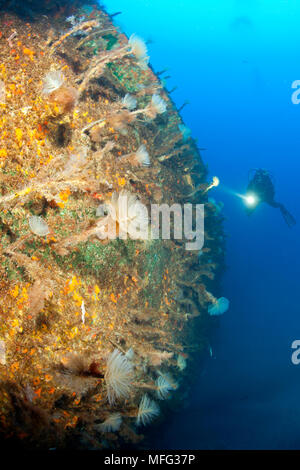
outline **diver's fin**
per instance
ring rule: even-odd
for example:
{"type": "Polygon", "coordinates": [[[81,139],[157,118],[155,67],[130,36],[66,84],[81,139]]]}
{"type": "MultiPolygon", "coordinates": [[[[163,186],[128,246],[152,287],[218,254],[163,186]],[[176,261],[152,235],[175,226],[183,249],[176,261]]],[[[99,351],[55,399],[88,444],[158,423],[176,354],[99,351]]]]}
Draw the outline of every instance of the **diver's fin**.
{"type": "Polygon", "coordinates": [[[279,207],[281,212],[283,216],[285,221],[290,228],[296,224],[296,220],[294,218],[287,210],[282,204],[279,204],[279,207]]]}

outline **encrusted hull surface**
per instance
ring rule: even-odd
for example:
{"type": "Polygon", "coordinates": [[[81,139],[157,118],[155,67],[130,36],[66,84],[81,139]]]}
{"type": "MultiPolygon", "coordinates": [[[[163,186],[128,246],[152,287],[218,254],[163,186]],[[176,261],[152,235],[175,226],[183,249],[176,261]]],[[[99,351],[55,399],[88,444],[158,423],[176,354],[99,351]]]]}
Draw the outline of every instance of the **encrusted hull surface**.
{"type": "Polygon", "coordinates": [[[114,26],[113,21],[101,8],[81,2],[1,2],[0,31],[0,220],[1,238],[0,261],[0,423],[2,440],[25,449],[71,448],[82,449],[124,448],[130,446],[145,446],[146,425],[159,427],[161,421],[186,398],[187,389],[203,356],[209,349],[209,339],[215,320],[208,315],[207,308],[216,293],[224,255],[222,222],[217,205],[207,199],[206,169],[195,142],[187,131],[175,106],[150,66],[140,43],[128,43],[128,38],[114,26]],[[152,204],[205,204],[205,244],[201,251],[186,251],[185,240],[135,240],[115,213],[117,239],[100,239],[99,230],[103,229],[109,208],[120,194],[132,196],[133,204],[142,204],[149,209],[152,204]],[[158,104],[152,96],[160,96],[158,104]]]}

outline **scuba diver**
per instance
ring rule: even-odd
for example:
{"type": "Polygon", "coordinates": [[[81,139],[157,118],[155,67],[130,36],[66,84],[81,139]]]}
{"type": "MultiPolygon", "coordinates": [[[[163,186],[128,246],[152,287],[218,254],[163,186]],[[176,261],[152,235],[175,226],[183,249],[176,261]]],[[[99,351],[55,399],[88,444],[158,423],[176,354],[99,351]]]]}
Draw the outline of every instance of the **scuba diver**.
{"type": "Polygon", "coordinates": [[[248,215],[250,215],[261,202],[264,202],[275,208],[279,208],[285,221],[289,227],[291,227],[296,224],[296,220],[294,218],[287,210],[283,204],[279,203],[274,200],[275,191],[272,179],[268,171],[261,169],[254,169],[249,174],[249,178],[254,170],[255,174],[253,176],[250,180],[247,188],[247,192],[245,197],[247,208],[248,215]]]}

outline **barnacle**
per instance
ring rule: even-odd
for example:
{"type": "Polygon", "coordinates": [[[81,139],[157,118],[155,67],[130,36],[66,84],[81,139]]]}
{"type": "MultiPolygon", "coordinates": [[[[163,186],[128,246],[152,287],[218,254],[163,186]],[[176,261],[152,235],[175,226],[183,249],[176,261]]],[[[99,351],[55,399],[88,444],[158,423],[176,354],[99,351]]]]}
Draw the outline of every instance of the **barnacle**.
{"type": "Polygon", "coordinates": [[[127,93],[122,100],[122,106],[126,107],[127,109],[132,110],[136,108],[137,104],[137,100],[131,95],[127,93]]]}
{"type": "Polygon", "coordinates": [[[149,111],[150,109],[153,114],[161,114],[165,112],[167,107],[166,102],[158,95],[153,95],[152,97],[150,106],[149,111]]]}
{"type": "Polygon", "coordinates": [[[204,192],[207,192],[214,187],[217,187],[220,183],[220,181],[218,177],[214,176],[211,183],[208,186],[205,190],[204,192]]]}
{"type": "Polygon", "coordinates": [[[105,379],[107,387],[107,395],[109,403],[112,404],[119,398],[126,398],[130,393],[132,386],[131,382],[133,378],[133,367],[130,361],[119,351],[116,348],[110,355],[107,362],[107,369],[105,375],[105,379]]]}
{"type": "Polygon", "coordinates": [[[139,405],[138,414],[136,421],[138,426],[142,424],[144,426],[148,424],[156,417],[160,414],[160,410],[159,407],[156,402],[150,399],[146,393],[142,398],[139,405]]]}
{"type": "Polygon", "coordinates": [[[35,234],[39,236],[46,236],[50,231],[48,225],[41,217],[35,216],[31,216],[29,219],[29,223],[31,231],[35,234]]]}
{"type": "Polygon", "coordinates": [[[134,34],[130,37],[129,42],[129,46],[130,44],[131,51],[137,58],[140,62],[140,63],[144,63],[148,64],[149,58],[147,55],[148,52],[147,47],[145,43],[141,38],[134,34]]]}
{"type": "Polygon", "coordinates": [[[229,300],[224,297],[220,297],[222,298],[217,299],[217,301],[211,304],[208,308],[208,313],[212,316],[220,315],[224,313],[228,310],[229,306],[229,300]]]}
{"type": "Polygon", "coordinates": [[[182,133],[182,137],[184,141],[188,140],[191,136],[191,129],[190,129],[186,126],[180,123],[178,127],[179,127],[180,132],[182,133]]]}
{"type": "Polygon", "coordinates": [[[140,164],[143,166],[149,166],[151,162],[150,161],[149,153],[148,152],[145,145],[141,145],[135,154],[135,160],[140,164]]]}
{"type": "Polygon", "coordinates": [[[186,359],[181,355],[183,354],[179,354],[177,358],[177,366],[181,372],[182,371],[186,368],[187,362],[186,364],[186,359]]]}
{"type": "Polygon", "coordinates": [[[109,232],[111,229],[113,237],[117,235],[121,238],[127,239],[127,234],[133,239],[142,239],[144,240],[148,238],[149,218],[147,207],[141,203],[136,195],[126,190],[122,190],[120,193],[114,192],[110,200],[106,204],[108,215],[105,221],[101,221],[97,233],[98,237],[101,238],[109,236],[109,232]]]}
{"type": "Polygon", "coordinates": [[[178,386],[171,375],[168,373],[164,373],[158,370],[159,376],[156,381],[157,393],[158,398],[162,400],[168,398],[170,390],[171,391],[176,390],[178,386]]]}
{"type": "Polygon", "coordinates": [[[120,161],[127,161],[131,163],[132,165],[137,166],[142,166],[146,167],[150,165],[151,164],[150,157],[145,145],[144,144],[140,146],[136,152],[132,152],[131,154],[125,155],[120,158],[120,161]]]}
{"type": "Polygon", "coordinates": [[[120,413],[112,413],[104,422],[98,425],[95,425],[95,429],[100,431],[104,433],[109,432],[114,432],[118,431],[122,423],[122,417],[120,413]]]}
{"type": "Polygon", "coordinates": [[[47,96],[49,95],[60,88],[63,84],[65,80],[65,78],[62,72],[58,70],[56,71],[52,71],[50,72],[44,77],[43,82],[42,95],[47,96]]]}

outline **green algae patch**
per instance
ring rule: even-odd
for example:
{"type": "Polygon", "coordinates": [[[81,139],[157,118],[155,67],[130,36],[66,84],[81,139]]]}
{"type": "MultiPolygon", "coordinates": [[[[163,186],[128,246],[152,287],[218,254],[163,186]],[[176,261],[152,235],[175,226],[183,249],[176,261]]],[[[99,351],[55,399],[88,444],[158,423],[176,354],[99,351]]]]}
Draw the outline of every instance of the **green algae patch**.
{"type": "Polygon", "coordinates": [[[130,265],[134,262],[135,248],[135,243],[131,241],[127,243],[122,240],[113,240],[110,244],[104,245],[89,243],[79,244],[76,251],[65,257],[56,257],[58,263],[62,268],[66,268],[71,265],[77,271],[82,275],[90,274],[94,276],[103,284],[107,284],[111,283],[126,272],[126,266],[130,265]]]}

